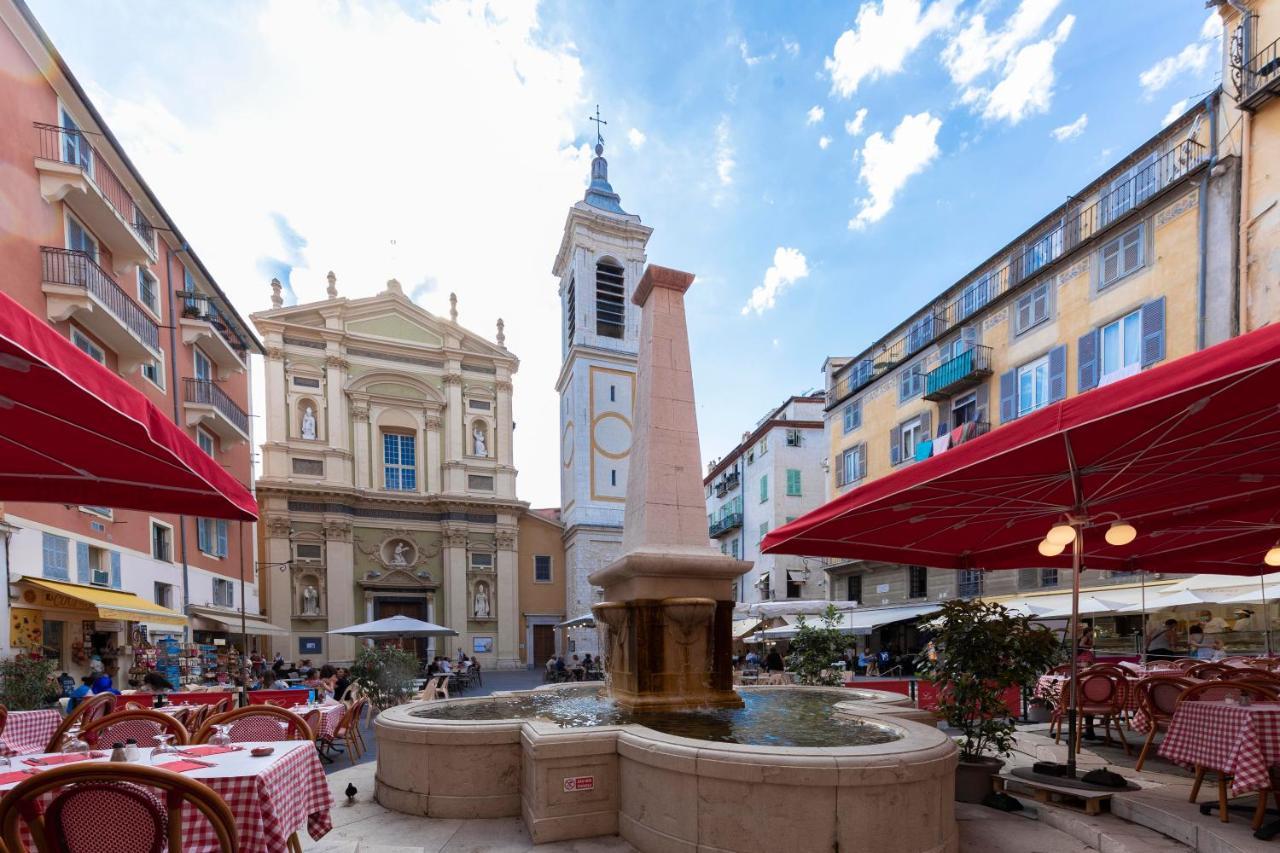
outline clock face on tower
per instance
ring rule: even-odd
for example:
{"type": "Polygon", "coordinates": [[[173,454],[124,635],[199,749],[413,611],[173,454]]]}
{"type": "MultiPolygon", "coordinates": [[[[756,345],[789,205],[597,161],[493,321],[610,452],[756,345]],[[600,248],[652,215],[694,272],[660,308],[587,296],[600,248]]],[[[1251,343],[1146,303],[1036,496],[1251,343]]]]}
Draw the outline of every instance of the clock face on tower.
{"type": "Polygon", "coordinates": [[[565,426],[563,431],[561,448],[562,456],[562,463],[565,468],[570,467],[573,461],[574,455],[574,425],[572,421],[568,421],[565,426]]]}

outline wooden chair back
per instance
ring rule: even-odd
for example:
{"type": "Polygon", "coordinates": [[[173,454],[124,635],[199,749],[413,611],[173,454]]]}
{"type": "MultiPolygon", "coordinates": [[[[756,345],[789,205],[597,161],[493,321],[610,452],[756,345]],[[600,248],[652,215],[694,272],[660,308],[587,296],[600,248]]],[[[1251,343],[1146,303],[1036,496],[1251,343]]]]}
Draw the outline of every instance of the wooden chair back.
{"type": "Polygon", "coordinates": [[[1220,662],[1202,662],[1188,668],[1186,672],[1189,677],[1207,680],[1215,679],[1226,673],[1228,674],[1235,671],[1235,668],[1220,662]]]}
{"type": "Polygon", "coordinates": [[[186,745],[189,741],[189,732],[175,717],[150,709],[139,709],[114,712],[103,717],[84,727],[80,737],[95,748],[110,748],[113,743],[123,743],[132,737],[141,748],[153,747],[157,745],[156,735],[162,733],[173,734],[173,744],[186,745]]]}
{"type": "Polygon", "coordinates": [[[1252,680],[1271,681],[1280,687],[1280,675],[1268,669],[1251,667],[1238,666],[1229,668],[1230,670],[1219,675],[1213,680],[1252,680]]]}
{"type": "Polygon", "coordinates": [[[109,713],[114,701],[114,694],[103,693],[84,698],[75,709],[65,717],[55,730],[46,746],[45,753],[52,753],[60,751],[64,737],[71,728],[76,725],[86,726],[109,713]]]}
{"type": "Polygon", "coordinates": [[[291,711],[271,705],[251,705],[211,716],[202,725],[193,738],[194,743],[206,743],[214,733],[214,725],[231,724],[229,735],[233,743],[256,741],[313,740],[311,730],[303,718],[291,711]]]}
{"type": "Polygon", "coordinates": [[[1218,701],[1246,693],[1255,701],[1275,701],[1280,694],[1274,686],[1245,681],[1215,680],[1198,683],[1184,690],[1178,700],[1178,704],[1187,701],[1218,701]]]}
{"type": "Polygon", "coordinates": [[[1121,713],[1125,706],[1125,698],[1128,681],[1125,676],[1107,672],[1081,674],[1078,690],[1079,706],[1101,709],[1103,713],[1121,713]]]}
{"type": "Polygon", "coordinates": [[[1158,722],[1166,722],[1171,719],[1182,694],[1197,683],[1190,679],[1175,675],[1155,675],[1139,680],[1136,684],[1140,707],[1154,724],[1158,722]]]}
{"type": "Polygon", "coordinates": [[[186,806],[194,807],[207,821],[221,853],[234,853],[239,849],[234,816],[225,801],[207,785],[174,772],[139,764],[84,762],[52,768],[22,781],[0,799],[0,835],[9,853],[26,851],[21,834],[24,823],[39,852],[75,853],[109,850],[115,853],[181,853],[188,849],[181,829],[186,806]],[[40,807],[47,794],[54,797],[45,810],[40,807]]]}
{"type": "Polygon", "coordinates": [[[1192,668],[1199,665],[1204,662],[1194,658],[1180,658],[1170,662],[1179,669],[1184,672],[1186,672],[1192,668]]]}

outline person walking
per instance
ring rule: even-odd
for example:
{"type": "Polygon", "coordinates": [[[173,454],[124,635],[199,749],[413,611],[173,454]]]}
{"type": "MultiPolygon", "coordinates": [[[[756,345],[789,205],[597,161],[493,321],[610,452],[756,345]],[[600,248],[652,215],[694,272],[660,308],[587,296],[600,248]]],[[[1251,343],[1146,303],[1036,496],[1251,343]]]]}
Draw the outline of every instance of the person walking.
{"type": "Polygon", "coordinates": [[[1177,657],[1175,651],[1177,620],[1168,618],[1161,626],[1157,626],[1150,630],[1147,636],[1145,649],[1148,658],[1165,659],[1172,659],[1177,657]]]}

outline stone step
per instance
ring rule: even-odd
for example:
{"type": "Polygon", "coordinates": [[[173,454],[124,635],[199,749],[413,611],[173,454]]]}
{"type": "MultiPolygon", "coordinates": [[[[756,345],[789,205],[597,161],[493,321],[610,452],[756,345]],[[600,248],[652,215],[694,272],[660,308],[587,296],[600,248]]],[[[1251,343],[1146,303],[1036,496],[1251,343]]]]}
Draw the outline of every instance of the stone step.
{"type": "MultiPolygon", "coordinates": [[[[1201,815],[1184,800],[1174,799],[1160,791],[1141,791],[1113,797],[1112,812],[1114,816],[1157,832],[1199,853],[1274,853],[1277,849],[1276,843],[1255,839],[1250,828],[1250,816],[1242,814],[1232,814],[1229,823],[1221,823],[1215,812],[1209,815],[1201,815]]],[[[1201,801],[1209,798],[1202,794],[1201,801]]]]}
{"type": "Polygon", "coordinates": [[[1125,820],[1114,814],[1089,816],[1076,809],[1055,804],[1036,802],[1031,796],[1015,791],[1010,791],[1024,806],[1023,815],[1066,834],[1100,853],[1180,853],[1194,849],[1153,829],[1125,820]]]}

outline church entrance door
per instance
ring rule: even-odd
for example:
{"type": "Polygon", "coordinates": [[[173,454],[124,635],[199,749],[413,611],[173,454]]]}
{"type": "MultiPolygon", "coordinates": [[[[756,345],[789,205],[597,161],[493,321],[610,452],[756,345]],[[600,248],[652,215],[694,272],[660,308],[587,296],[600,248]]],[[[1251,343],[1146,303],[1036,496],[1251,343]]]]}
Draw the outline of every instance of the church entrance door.
{"type": "MultiPolygon", "coordinates": [[[[403,615],[416,619],[427,621],[427,603],[424,599],[412,598],[390,598],[380,597],[375,600],[375,619],[382,619],[397,615],[403,615]]],[[[427,638],[405,638],[404,643],[404,649],[412,652],[421,660],[425,660],[427,648],[427,638]]]]}

